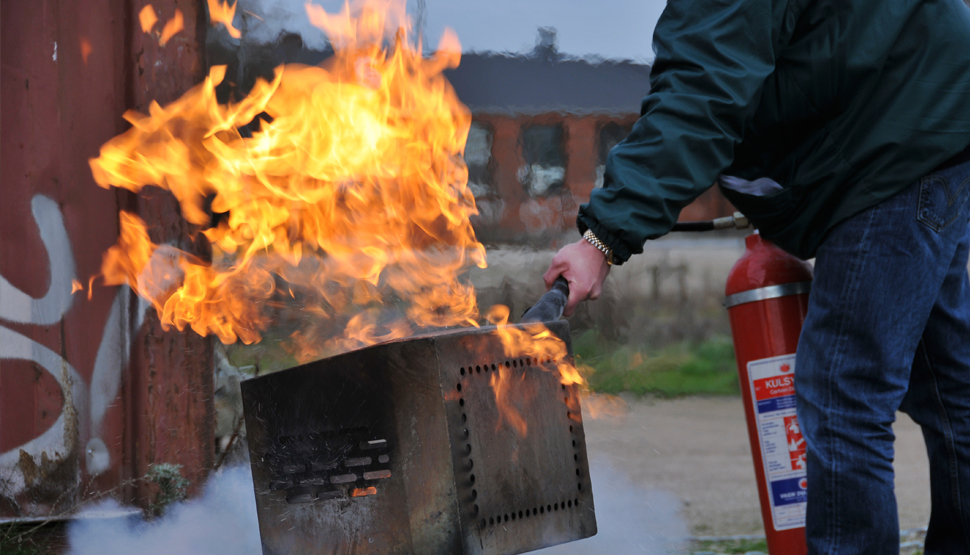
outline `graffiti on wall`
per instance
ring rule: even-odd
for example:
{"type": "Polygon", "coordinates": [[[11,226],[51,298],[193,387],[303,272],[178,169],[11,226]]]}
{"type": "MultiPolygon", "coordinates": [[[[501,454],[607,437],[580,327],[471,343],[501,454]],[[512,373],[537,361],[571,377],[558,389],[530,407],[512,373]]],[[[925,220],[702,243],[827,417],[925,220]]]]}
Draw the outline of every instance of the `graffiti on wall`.
{"type": "MultiPolygon", "coordinates": [[[[0,454],[0,493],[11,499],[32,485],[33,477],[25,475],[24,461],[57,461],[73,453],[83,452],[83,468],[89,476],[96,476],[108,470],[113,464],[106,442],[117,438],[104,438],[102,427],[107,410],[118,400],[123,373],[128,366],[133,334],[142,324],[147,305],[139,304],[132,322],[129,301],[133,296],[127,287],[119,287],[104,325],[92,370],[88,381],[62,355],[5,325],[9,322],[24,325],[48,326],[60,324],[75,302],[84,302],[83,295],[72,295],[72,283],[76,278],[75,260],[61,210],[57,203],[47,196],[35,195],[31,201],[31,211],[49,260],[49,288],[42,298],[31,297],[0,275],[0,360],[22,360],[31,362],[48,373],[60,386],[63,402],[59,416],[47,430],[35,437],[0,454]]],[[[5,392],[12,396],[19,392],[5,392]]]]}

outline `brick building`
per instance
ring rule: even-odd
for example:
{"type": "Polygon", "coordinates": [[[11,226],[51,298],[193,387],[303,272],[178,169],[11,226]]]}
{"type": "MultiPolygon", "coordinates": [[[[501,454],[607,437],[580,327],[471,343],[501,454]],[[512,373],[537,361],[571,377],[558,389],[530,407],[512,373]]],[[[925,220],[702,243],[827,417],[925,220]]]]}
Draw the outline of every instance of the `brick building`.
{"type": "MultiPolygon", "coordinates": [[[[640,101],[649,88],[650,66],[626,61],[619,62],[566,58],[556,51],[554,29],[541,29],[537,48],[529,55],[464,54],[459,67],[446,73],[461,100],[473,111],[473,122],[466,151],[470,183],[481,211],[475,226],[480,238],[487,242],[548,245],[574,226],[578,206],[588,200],[591,189],[602,185],[603,169],[608,151],[628,134],[639,115],[640,101]]],[[[681,220],[709,219],[733,213],[733,209],[714,187],[682,211],[681,220]]]]}

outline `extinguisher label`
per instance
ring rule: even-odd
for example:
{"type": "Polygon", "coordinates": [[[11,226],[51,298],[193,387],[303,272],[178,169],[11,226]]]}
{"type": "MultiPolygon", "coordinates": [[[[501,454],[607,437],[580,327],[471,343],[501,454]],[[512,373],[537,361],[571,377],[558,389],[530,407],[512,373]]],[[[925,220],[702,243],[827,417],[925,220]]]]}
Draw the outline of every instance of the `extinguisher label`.
{"type": "Polygon", "coordinates": [[[754,401],[757,425],[768,488],[774,530],[778,531],[804,527],[807,497],[806,451],[805,444],[795,411],[795,397],[794,378],[795,354],[748,362],[748,372],[752,397],[754,401]]]}

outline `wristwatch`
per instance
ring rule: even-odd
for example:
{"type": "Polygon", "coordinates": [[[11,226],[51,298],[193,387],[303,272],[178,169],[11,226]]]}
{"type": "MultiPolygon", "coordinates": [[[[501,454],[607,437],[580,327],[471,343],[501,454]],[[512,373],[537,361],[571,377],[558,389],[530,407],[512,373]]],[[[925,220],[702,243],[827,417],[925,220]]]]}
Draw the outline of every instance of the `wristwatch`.
{"type": "Polygon", "coordinates": [[[587,229],[583,235],[584,239],[603,253],[606,257],[607,264],[611,266],[614,265],[613,255],[613,251],[594,235],[591,230],[587,229]]]}

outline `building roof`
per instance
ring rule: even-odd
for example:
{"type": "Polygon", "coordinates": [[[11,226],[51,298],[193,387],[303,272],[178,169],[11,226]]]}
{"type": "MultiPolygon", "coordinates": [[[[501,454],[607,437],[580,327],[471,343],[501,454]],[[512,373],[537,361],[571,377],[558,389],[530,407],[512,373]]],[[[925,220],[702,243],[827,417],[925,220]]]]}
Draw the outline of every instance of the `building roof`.
{"type": "Polygon", "coordinates": [[[564,58],[553,51],[543,53],[538,50],[528,55],[507,55],[492,53],[472,53],[463,55],[459,67],[445,72],[461,100],[475,113],[497,113],[530,114],[561,112],[576,114],[622,114],[639,113],[641,100],[649,90],[650,66],[626,61],[605,61],[564,58]]]}
{"type": "MultiPolygon", "coordinates": [[[[528,115],[557,112],[580,115],[597,114],[639,114],[641,100],[649,90],[650,65],[627,61],[611,61],[575,58],[562,55],[555,45],[555,29],[539,29],[540,37],[534,50],[525,54],[493,53],[464,53],[458,68],[444,72],[461,99],[474,113],[528,115]]],[[[257,78],[271,79],[276,65],[295,62],[315,65],[332,55],[332,50],[307,50],[298,34],[283,34],[273,43],[258,43],[231,41],[210,29],[207,41],[208,64],[228,64],[226,81],[219,87],[220,101],[226,101],[233,87],[235,97],[248,93],[257,78]]]]}

